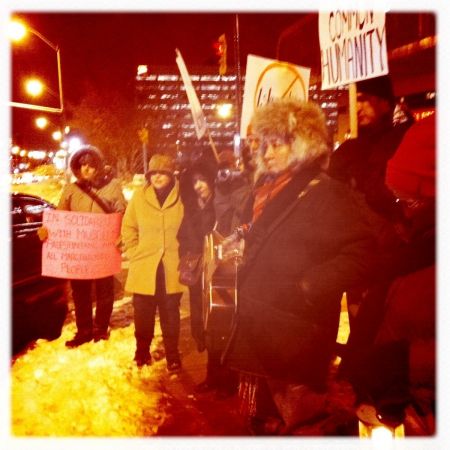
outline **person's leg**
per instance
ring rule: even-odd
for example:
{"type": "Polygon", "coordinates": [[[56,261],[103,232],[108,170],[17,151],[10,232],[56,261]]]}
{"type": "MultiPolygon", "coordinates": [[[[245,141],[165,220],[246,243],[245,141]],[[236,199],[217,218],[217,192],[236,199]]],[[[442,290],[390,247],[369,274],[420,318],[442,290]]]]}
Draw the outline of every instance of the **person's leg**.
{"type": "Polygon", "coordinates": [[[206,347],[205,344],[205,339],[203,319],[202,310],[202,296],[201,279],[194,285],[189,287],[190,318],[191,330],[191,334],[195,341],[197,345],[197,350],[200,352],[204,351],[206,347]]]}
{"type": "Polygon", "coordinates": [[[167,364],[169,369],[174,365],[179,366],[174,368],[179,370],[181,362],[178,348],[178,344],[180,331],[180,313],[179,308],[181,296],[181,293],[177,294],[167,294],[164,299],[159,300],[158,306],[160,317],[160,323],[162,332],[166,355],[167,364]]]}
{"type": "Polygon", "coordinates": [[[182,293],[170,294],[166,294],[165,283],[165,273],[162,260],[157,268],[156,279],[156,289],[155,296],[159,311],[160,323],[166,355],[167,365],[169,370],[179,370],[181,367],[180,354],[179,356],[178,345],[180,330],[180,314],[179,307],[182,293]]]}
{"type": "Polygon", "coordinates": [[[151,363],[150,347],[154,334],[155,317],[157,304],[154,296],[138,294],[134,294],[133,297],[134,319],[136,344],[135,361],[139,366],[151,363]]]}
{"type": "Polygon", "coordinates": [[[66,342],[66,346],[71,347],[76,347],[86,342],[92,340],[93,327],[92,312],[92,300],[91,296],[92,280],[71,280],[72,295],[74,303],[75,315],[77,330],[77,332],[74,338],[66,342]]]}
{"type": "Polygon", "coordinates": [[[108,330],[111,314],[112,314],[114,298],[114,278],[112,276],[95,280],[96,296],[96,310],[94,324],[94,340],[107,339],[108,337],[108,330]]]}

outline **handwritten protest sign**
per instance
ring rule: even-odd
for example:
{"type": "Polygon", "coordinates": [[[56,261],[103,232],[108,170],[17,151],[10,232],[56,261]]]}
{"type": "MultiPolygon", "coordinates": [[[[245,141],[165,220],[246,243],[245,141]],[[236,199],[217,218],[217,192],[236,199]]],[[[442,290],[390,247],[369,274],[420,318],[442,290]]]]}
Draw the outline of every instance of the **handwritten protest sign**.
{"type": "Polygon", "coordinates": [[[328,89],[366,79],[377,77],[389,73],[388,66],[386,40],[385,13],[370,11],[337,11],[319,13],[319,35],[321,56],[322,89],[328,89]]]}
{"type": "Polygon", "coordinates": [[[254,111],[258,107],[268,103],[276,98],[295,98],[307,102],[308,96],[310,69],[286,62],[260,57],[253,55],[248,55],[247,61],[246,74],[240,132],[242,138],[247,137],[247,129],[254,111]]]}
{"type": "Polygon", "coordinates": [[[42,258],[42,275],[68,279],[96,279],[106,277],[121,271],[121,255],[115,244],[119,236],[121,219],[120,214],[81,213],[55,210],[44,210],[43,224],[48,230],[48,239],[43,243],[42,258]]]}

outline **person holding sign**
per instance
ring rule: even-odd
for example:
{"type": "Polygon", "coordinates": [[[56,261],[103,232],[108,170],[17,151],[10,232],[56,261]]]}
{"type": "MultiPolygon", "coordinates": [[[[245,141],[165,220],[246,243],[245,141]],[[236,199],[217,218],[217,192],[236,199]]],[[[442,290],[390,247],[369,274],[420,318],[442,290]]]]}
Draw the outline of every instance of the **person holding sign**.
{"type": "MultiPolygon", "coordinates": [[[[120,183],[103,170],[105,164],[103,156],[99,149],[93,146],[83,146],[72,155],[69,164],[77,182],[66,185],[63,191],[57,208],[60,210],[92,213],[124,213],[126,206],[126,200],[124,199],[120,183]]],[[[66,346],[70,348],[76,347],[92,340],[96,341],[109,339],[109,323],[113,308],[114,294],[114,282],[113,275],[99,279],[71,279],[71,287],[74,304],[77,332],[73,339],[66,342],[66,346]],[[95,289],[96,308],[94,320],[92,311],[93,303],[93,289],[95,289]]],[[[39,230],[39,237],[44,240],[47,236],[47,231],[44,227],[39,230]]]]}
{"type": "Polygon", "coordinates": [[[347,186],[329,178],[324,172],[330,153],[329,136],[323,112],[316,104],[285,99],[280,99],[258,108],[252,119],[253,132],[260,142],[257,158],[252,222],[246,226],[243,262],[238,275],[238,310],[234,329],[223,359],[227,366],[240,372],[240,394],[243,409],[248,413],[251,432],[255,434],[290,434],[298,428],[326,414],[326,381],[338,330],[342,294],[348,287],[360,282],[372,268],[371,253],[374,247],[374,236],[365,223],[347,186]]]}
{"type": "Polygon", "coordinates": [[[155,316],[158,308],[167,364],[168,372],[177,372],[182,368],[178,346],[180,327],[180,299],[185,288],[179,281],[179,246],[177,235],[184,213],[184,207],[180,195],[179,183],[174,174],[175,164],[172,157],[162,154],[154,154],[150,159],[146,176],[147,183],[136,191],[127,207],[122,224],[122,241],[130,263],[125,287],[126,291],[133,293],[133,300],[136,346],[134,359],[138,367],[151,364],[150,346],[154,336],[155,316]]]}

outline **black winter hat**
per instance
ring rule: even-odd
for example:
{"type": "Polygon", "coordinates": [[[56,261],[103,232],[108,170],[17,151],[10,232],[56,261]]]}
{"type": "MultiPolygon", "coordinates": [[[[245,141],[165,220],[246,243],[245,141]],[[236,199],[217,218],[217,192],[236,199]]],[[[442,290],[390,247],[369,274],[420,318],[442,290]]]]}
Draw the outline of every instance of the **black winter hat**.
{"type": "Polygon", "coordinates": [[[391,79],[388,75],[379,77],[373,78],[357,82],[356,84],[358,93],[363,93],[371,95],[387,100],[391,105],[395,105],[395,97],[392,84],[391,79]]]}

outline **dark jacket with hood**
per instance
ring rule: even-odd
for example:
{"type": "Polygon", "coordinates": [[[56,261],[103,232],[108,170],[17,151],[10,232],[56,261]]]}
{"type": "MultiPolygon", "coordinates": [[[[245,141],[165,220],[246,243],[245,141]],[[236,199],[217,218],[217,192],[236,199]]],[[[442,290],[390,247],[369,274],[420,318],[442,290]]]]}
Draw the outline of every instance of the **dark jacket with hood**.
{"type": "Polygon", "coordinates": [[[244,261],[239,278],[239,311],[233,334],[224,357],[225,362],[232,368],[253,374],[323,387],[337,335],[342,293],[351,286],[359,284],[371,269],[371,254],[374,248],[374,239],[372,233],[354,203],[353,198],[347,187],[315,169],[301,170],[265,208],[250,230],[246,240],[244,261]]]}

